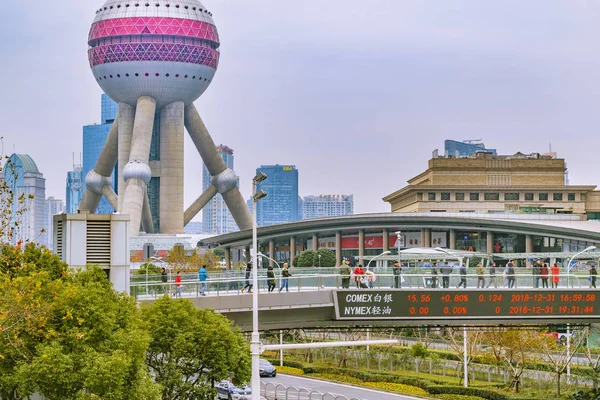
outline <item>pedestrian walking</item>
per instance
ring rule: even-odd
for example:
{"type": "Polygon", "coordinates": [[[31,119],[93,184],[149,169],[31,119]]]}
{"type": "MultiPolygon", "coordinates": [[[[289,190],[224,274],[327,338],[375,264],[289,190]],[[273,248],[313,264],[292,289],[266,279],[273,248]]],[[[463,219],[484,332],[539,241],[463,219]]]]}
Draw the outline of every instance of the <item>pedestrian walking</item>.
{"type": "Polygon", "coordinates": [[[497,289],[496,272],[496,263],[494,262],[493,261],[488,269],[489,279],[490,277],[490,279],[487,286],[488,288],[493,284],[495,289],[496,287],[497,289]]]}
{"type": "Polygon", "coordinates": [[[450,279],[450,275],[452,271],[452,267],[447,263],[445,263],[445,265],[440,268],[440,271],[442,275],[442,287],[445,288],[449,288],[450,279]]]}
{"type": "Polygon", "coordinates": [[[532,271],[534,282],[534,288],[539,288],[539,284],[541,279],[541,272],[542,264],[541,260],[538,259],[534,265],[533,266],[533,271],[532,271]]]}
{"type": "Polygon", "coordinates": [[[483,264],[478,264],[476,268],[477,280],[477,288],[485,288],[485,271],[482,265],[483,264]]]}
{"type": "Polygon", "coordinates": [[[560,269],[556,262],[555,262],[551,268],[551,273],[552,277],[551,278],[552,288],[558,288],[558,286],[560,279],[560,269]]]}
{"type": "Polygon", "coordinates": [[[341,281],[342,285],[342,289],[349,289],[350,279],[351,274],[352,272],[348,260],[344,260],[340,268],[340,275],[342,276],[341,281]]]}
{"type": "Polygon", "coordinates": [[[287,293],[288,292],[289,292],[288,280],[291,275],[288,268],[288,263],[284,263],[282,273],[281,271],[282,277],[282,283],[280,289],[279,287],[279,292],[280,292],[285,288],[287,293]]]}
{"type": "Polygon", "coordinates": [[[507,265],[507,274],[508,284],[508,288],[513,288],[515,285],[515,273],[514,264],[511,260],[507,265]]]}
{"type": "Polygon", "coordinates": [[[268,292],[272,292],[274,289],[276,285],[275,280],[275,276],[273,266],[269,266],[267,270],[268,286],[268,292]]]}
{"type": "Polygon", "coordinates": [[[163,283],[162,287],[162,291],[166,293],[168,288],[168,284],[167,286],[168,280],[168,275],[165,268],[163,267],[161,270],[161,282],[163,283]]]}
{"type": "Polygon", "coordinates": [[[465,265],[463,265],[465,264],[461,265],[459,271],[460,277],[460,281],[457,287],[458,288],[462,287],[461,286],[466,289],[467,287],[467,269],[465,265]]]}
{"type": "Polygon", "coordinates": [[[592,264],[590,268],[589,275],[590,275],[589,280],[590,278],[590,288],[596,288],[596,284],[597,272],[595,265],[592,264]]]}
{"type": "Polygon", "coordinates": [[[401,288],[401,283],[402,276],[401,278],[402,270],[402,266],[400,262],[399,261],[395,261],[393,266],[393,270],[392,270],[394,277],[394,283],[393,288],[401,288]]]}
{"type": "Polygon", "coordinates": [[[180,271],[177,271],[176,278],[175,277],[176,288],[176,292],[175,297],[181,297],[182,285],[182,277],[181,279],[180,271]]]}
{"type": "Polygon", "coordinates": [[[438,276],[439,272],[437,262],[434,262],[432,266],[431,275],[432,275],[431,282],[431,287],[433,288],[437,288],[438,286],[438,276]]]}
{"type": "Polygon", "coordinates": [[[540,275],[542,284],[542,288],[548,288],[548,279],[549,271],[548,267],[546,263],[542,263],[542,266],[540,271],[540,275]]]}
{"type": "Polygon", "coordinates": [[[253,269],[252,264],[253,263],[249,262],[246,269],[245,274],[245,285],[241,290],[242,294],[246,289],[250,294],[252,292],[253,284],[253,269]]]}
{"type": "Polygon", "coordinates": [[[200,292],[201,296],[206,296],[207,286],[208,273],[206,267],[206,265],[202,265],[202,266],[198,273],[199,280],[201,284],[201,288],[200,292]]]}

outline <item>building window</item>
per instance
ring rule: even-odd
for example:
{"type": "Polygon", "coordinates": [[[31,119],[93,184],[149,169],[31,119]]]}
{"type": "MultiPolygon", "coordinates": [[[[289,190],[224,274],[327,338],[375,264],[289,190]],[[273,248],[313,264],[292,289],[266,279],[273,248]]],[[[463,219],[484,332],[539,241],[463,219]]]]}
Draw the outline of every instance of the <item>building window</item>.
{"type": "Polygon", "coordinates": [[[458,201],[464,201],[465,195],[464,193],[455,193],[455,200],[458,201]]]}
{"type": "Polygon", "coordinates": [[[434,192],[429,192],[428,195],[428,200],[431,201],[435,201],[436,199],[436,193],[434,192]]]}
{"type": "Polygon", "coordinates": [[[534,199],[534,194],[532,193],[525,193],[524,196],[524,200],[527,201],[533,201],[534,199]]]}
{"type": "Polygon", "coordinates": [[[473,201],[478,201],[479,199],[479,193],[470,193],[470,200],[473,201]]]}
{"type": "Polygon", "coordinates": [[[556,201],[562,201],[563,199],[563,193],[553,193],[553,200],[556,201]]]}
{"type": "Polygon", "coordinates": [[[441,200],[444,201],[450,201],[450,193],[448,192],[442,192],[441,195],[441,200]]]}
{"type": "Polygon", "coordinates": [[[600,212],[587,212],[587,219],[590,221],[600,221],[600,212]]]}
{"type": "Polygon", "coordinates": [[[540,201],[547,201],[548,199],[548,193],[539,193],[538,197],[540,201]]]}
{"type": "Polygon", "coordinates": [[[484,200],[487,201],[498,201],[499,199],[499,193],[484,193],[484,200]]]}
{"type": "Polygon", "coordinates": [[[519,201],[520,199],[520,194],[518,193],[505,193],[504,196],[504,200],[507,201],[519,201]]]}
{"type": "Polygon", "coordinates": [[[576,196],[575,193],[568,193],[568,201],[574,201],[576,200],[576,196]]]}

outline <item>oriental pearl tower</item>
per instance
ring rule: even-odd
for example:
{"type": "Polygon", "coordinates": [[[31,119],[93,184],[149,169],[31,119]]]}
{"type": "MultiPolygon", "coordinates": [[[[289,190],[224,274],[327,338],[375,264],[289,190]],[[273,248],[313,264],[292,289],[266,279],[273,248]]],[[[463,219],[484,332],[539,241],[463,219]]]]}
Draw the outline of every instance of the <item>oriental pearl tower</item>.
{"type": "Polygon", "coordinates": [[[213,79],[219,62],[219,36],[211,14],[198,0],[108,0],[96,13],[88,38],[88,57],[93,76],[105,93],[118,103],[119,111],[95,167],[85,178],[86,190],[78,209],[94,213],[103,195],[116,211],[130,216],[130,236],[138,236],[141,226],[146,233],[182,234],[184,227],[217,193],[221,194],[240,229],[249,229],[252,225],[251,215],[239,190],[237,176],[224,163],[193,102],[203,94],[213,79]],[[212,177],[210,186],[184,211],[183,171],[184,165],[184,127],[185,127],[212,177]],[[110,175],[118,165],[118,196],[112,188],[110,175]]]}

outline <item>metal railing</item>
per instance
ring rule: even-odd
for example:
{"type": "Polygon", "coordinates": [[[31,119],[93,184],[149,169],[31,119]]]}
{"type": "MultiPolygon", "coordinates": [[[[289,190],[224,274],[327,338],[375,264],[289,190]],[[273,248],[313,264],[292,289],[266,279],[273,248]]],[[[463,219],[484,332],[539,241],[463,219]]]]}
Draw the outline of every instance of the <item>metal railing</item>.
{"type": "MultiPolygon", "coordinates": [[[[282,283],[286,278],[288,282],[287,292],[303,292],[340,289],[360,289],[364,290],[375,289],[383,290],[392,288],[400,290],[440,289],[455,290],[459,291],[465,288],[458,286],[462,279],[466,280],[466,289],[481,289],[482,284],[487,289],[510,290],[508,278],[500,274],[494,275],[478,275],[474,274],[462,275],[455,273],[449,275],[425,273],[415,273],[398,275],[390,274],[376,274],[374,280],[367,282],[368,288],[364,288],[356,281],[362,277],[342,275],[338,274],[313,274],[295,275],[288,278],[275,277],[273,292],[277,293],[282,287],[282,283]]],[[[204,282],[200,282],[195,274],[194,277],[184,277],[180,285],[171,280],[167,282],[154,281],[144,282],[132,282],[130,286],[130,295],[137,299],[144,300],[153,300],[166,294],[190,298],[196,298],[202,296],[202,286],[206,285],[205,294],[211,296],[248,294],[250,288],[257,290],[261,293],[268,293],[269,282],[274,280],[261,275],[258,279],[258,288],[251,288],[252,281],[244,277],[216,278],[211,277],[204,282]]],[[[563,274],[559,276],[558,288],[586,289],[591,287],[588,274],[563,274]]],[[[542,277],[533,276],[530,269],[529,274],[519,273],[513,275],[512,289],[535,288],[544,290],[542,277]]],[[[548,290],[552,289],[552,276],[548,276],[547,280],[548,290]]]]}
{"type": "Polygon", "coordinates": [[[328,393],[322,393],[318,391],[305,388],[272,383],[268,382],[266,383],[261,381],[261,385],[260,394],[270,400],[361,400],[355,397],[349,398],[347,396],[328,393]]]}

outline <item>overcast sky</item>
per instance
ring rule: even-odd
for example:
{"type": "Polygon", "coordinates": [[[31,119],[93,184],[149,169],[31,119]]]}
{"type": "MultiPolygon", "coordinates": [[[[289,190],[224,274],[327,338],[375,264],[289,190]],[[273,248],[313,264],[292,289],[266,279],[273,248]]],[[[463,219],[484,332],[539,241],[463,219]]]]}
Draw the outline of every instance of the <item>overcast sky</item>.
{"type": "MultiPolygon", "coordinates": [[[[242,194],[247,198],[255,168],[261,164],[294,164],[299,168],[300,194],[354,194],[356,213],[390,211],[380,198],[404,186],[409,178],[425,170],[433,148],[443,149],[443,139],[479,139],[502,154],[544,152],[550,147],[567,160],[572,184],[597,184],[600,114],[600,58],[598,50],[600,3],[590,0],[487,1],[431,0],[203,0],[207,8],[212,11],[221,37],[221,62],[212,85],[196,104],[216,143],[227,144],[235,150],[235,169],[240,178],[242,194]]],[[[30,153],[46,178],[47,195],[65,199],[65,175],[72,165],[72,153],[81,153],[82,126],[100,121],[100,92],[87,63],[87,33],[102,0],[34,0],[26,1],[4,1],[0,19],[0,86],[4,94],[0,101],[4,153],[30,153]]],[[[186,207],[201,193],[201,161],[189,138],[186,142],[186,207]]]]}

